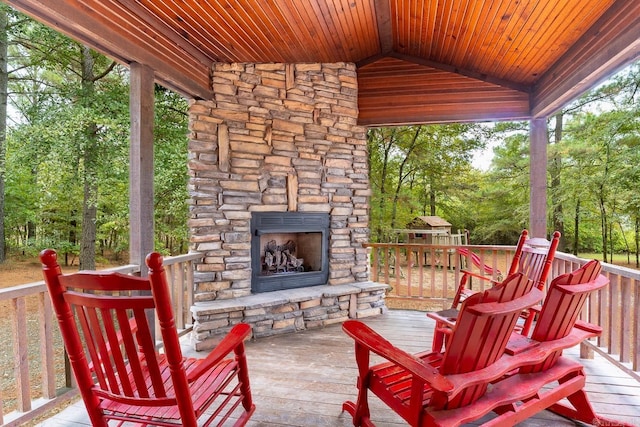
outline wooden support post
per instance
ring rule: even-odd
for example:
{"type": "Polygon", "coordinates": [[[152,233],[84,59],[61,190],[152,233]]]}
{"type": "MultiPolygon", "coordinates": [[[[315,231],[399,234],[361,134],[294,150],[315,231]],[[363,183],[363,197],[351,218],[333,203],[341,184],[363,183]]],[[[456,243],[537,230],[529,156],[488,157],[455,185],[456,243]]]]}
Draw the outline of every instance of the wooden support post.
{"type": "Polygon", "coordinates": [[[130,69],[130,78],[131,82],[130,97],[131,130],[130,153],[130,263],[141,265],[141,276],[146,276],[147,269],[145,263],[145,256],[153,250],[154,215],[153,208],[153,134],[154,112],[154,71],[148,67],[137,63],[132,63],[130,69]]]}
{"type": "Polygon", "coordinates": [[[547,123],[546,118],[537,118],[531,120],[530,125],[530,210],[529,229],[531,237],[546,237],[547,219],[546,215],[547,163],[547,123]]]}

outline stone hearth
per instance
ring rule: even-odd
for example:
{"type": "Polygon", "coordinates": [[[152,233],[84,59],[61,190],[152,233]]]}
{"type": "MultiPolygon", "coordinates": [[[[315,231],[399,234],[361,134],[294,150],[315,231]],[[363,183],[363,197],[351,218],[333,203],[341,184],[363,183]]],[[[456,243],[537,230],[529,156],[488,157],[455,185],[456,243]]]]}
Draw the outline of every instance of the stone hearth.
{"type": "Polygon", "coordinates": [[[234,324],[241,321],[253,323],[255,337],[321,326],[348,318],[375,315],[384,311],[384,285],[368,283],[367,252],[362,246],[369,238],[369,186],[365,128],[357,125],[357,82],[354,64],[333,64],[215,64],[212,71],[214,100],[193,101],[190,107],[190,131],[189,153],[190,229],[192,248],[206,256],[195,272],[194,343],[198,349],[214,345],[217,338],[234,324]],[[313,212],[329,214],[328,259],[328,279],[326,285],[300,289],[290,296],[274,295],[251,293],[251,217],[253,212],[313,212]]]}

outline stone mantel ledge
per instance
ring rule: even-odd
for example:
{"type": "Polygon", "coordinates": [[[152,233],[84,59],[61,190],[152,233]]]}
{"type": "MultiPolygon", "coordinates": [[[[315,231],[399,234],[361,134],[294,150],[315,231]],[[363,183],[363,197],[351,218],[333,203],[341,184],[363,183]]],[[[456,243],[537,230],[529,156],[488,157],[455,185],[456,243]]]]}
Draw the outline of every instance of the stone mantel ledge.
{"type": "Polygon", "coordinates": [[[261,293],[230,299],[225,299],[201,302],[197,302],[190,308],[196,318],[209,315],[276,306],[285,304],[302,302],[324,297],[328,298],[354,294],[359,294],[365,292],[373,292],[381,290],[387,290],[389,285],[382,283],[367,281],[369,282],[357,282],[349,284],[337,285],[323,285],[261,293]]]}

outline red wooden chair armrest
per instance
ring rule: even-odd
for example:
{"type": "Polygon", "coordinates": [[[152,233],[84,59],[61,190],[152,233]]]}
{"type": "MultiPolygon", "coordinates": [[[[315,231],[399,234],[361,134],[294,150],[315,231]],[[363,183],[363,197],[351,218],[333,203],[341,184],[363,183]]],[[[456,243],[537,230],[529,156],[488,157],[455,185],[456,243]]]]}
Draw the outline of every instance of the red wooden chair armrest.
{"type": "MultiPolygon", "coordinates": [[[[484,276],[467,270],[461,270],[463,276],[476,278],[490,283],[492,287],[493,286],[497,285],[499,282],[489,277],[484,276]]],[[[478,292],[466,287],[462,287],[457,291],[461,294],[464,294],[466,298],[478,292]]],[[[461,284],[467,285],[468,279],[461,279],[461,284]]]]}
{"type": "Polygon", "coordinates": [[[200,376],[227,356],[231,352],[235,350],[238,346],[243,344],[244,340],[248,338],[251,332],[251,328],[249,324],[241,323],[234,326],[220,342],[211,352],[207,357],[203,359],[196,367],[187,374],[187,379],[190,383],[194,381],[200,376]]]}
{"type": "Polygon", "coordinates": [[[461,274],[469,276],[476,278],[486,281],[493,282],[491,283],[496,284],[499,282],[497,282],[490,277],[484,276],[473,272],[468,270],[461,270],[461,274]]]}
{"type": "Polygon", "coordinates": [[[588,293],[599,289],[605,287],[609,283],[609,279],[605,275],[600,274],[593,280],[587,283],[581,284],[556,284],[555,287],[556,288],[564,293],[569,294],[575,294],[588,293]]]}
{"type": "Polygon", "coordinates": [[[581,320],[577,320],[574,327],[583,331],[588,332],[593,334],[593,336],[599,336],[602,332],[602,327],[581,320]]]}
{"type": "Polygon", "coordinates": [[[459,311],[454,309],[448,309],[450,310],[445,310],[438,312],[428,312],[426,317],[436,320],[440,324],[437,326],[446,326],[452,328],[455,324],[455,320],[459,311]]]}
{"type": "Polygon", "coordinates": [[[451,383],[433,367],[417,359],[410,354],[394,346],[380,335],[361,322],[356,320],[348,320],[344,322],[342,327],[346,334],[353,338],[358,346],[362,346],[374,353],[402,367],[417,377],[429,384],[433,389],[444,392],[448,392],[452,387],[451,383]]]}
{"type": "Polygon", "coordinates": [[[540,313],[542,309],[542,305],[541,304],[530,307],[529,309],[533,315],[536,315],[540,313]]]}
{"type": "Polygon", "coordinates": [[[532,306],[542,299],[542,291],[536,288],[535,288],[523,296],[509,301],[500,303],[498,302],[489,302],[476,304],[466,308],[467,310],[481,316],[487,316],[503,314],[510,312],[518,308],[522,310],[532,306]]]}

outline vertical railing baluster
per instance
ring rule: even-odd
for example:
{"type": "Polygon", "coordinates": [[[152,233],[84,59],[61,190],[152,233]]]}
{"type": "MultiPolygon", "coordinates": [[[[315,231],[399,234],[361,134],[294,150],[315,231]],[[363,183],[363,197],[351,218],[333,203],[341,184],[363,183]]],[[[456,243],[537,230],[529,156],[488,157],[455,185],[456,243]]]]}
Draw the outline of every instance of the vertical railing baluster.
{"type": "Polygon", "coordinates": [[[184,276],[184,263],[177,263],[175,270],[175,280],[174,284],[175,288],[175,315],[178,329],[185,329],[184,314],[185,287],[184,276]]]}
{"type": "Polygon", "coordinates": [[[24,412],[31,410],[31,402],[29,382],[28,355],[28,342],[27,319],[25,297],[12,298],[13,350],[17,396],[17,407],[19,411],[24,412]]]}
{"type": "Polygon", "coordinates": [[[633,310],[633,333],[632,340],[633,344],[632,359],[632,368],[635,372],[640,371],[640,301],[640,280],[634,278],[633,283],[634,293],[634,303],[632,304],[633,310]]]}
{"type": "Polygon", "coordinates": [[[400,250],[399,246],[395,246],[394,251],[394,266],[395,286],[399,288],[400,288],[401,283],[400,282],[401,273],[400,260],[400,250]]]}
{"type": "Polygon", "coordinates": [[[631,298],[632,294],[631,289],[631,280],[627,277],[620,277],[621,314],[624,314],[620,317],[621,323],[621,338],[620,361],[624,363],[629,362],[631,359],[632,348],[633,344],[631,334],[632,329],[630,313],[631,313],[631,298]]]}
{"type": "Polygon", "coordinates": [[[38,311],[40,346],[42,389],[42,394],[45,399],[53,399],[56,395],[55,372],[55,367],[53,345],[53,313],[51,300],[46,293],[42,292],[38,294],[38,311]]]}
{"type": "MultiPolygon", "coordinates": [[[[602,329],[602,333],[598,340],[598,346],[603,347],[610,348],[611,335],[610,318],[608,314],[611,306],[610,297],[610,288],[608,287],[598,290],[598,294],[600,303],[599,312],[599,318],[600,322],[599,324],[602,329]]],[[[610,273],[606,275],[610,277],[610,273]]]]}
{"type": "Polygon", "coordinates": [[[372,246],[372,268],[371,266],[373,273],[373,281],[378,282],[379,280],[379,270],[380,264],[379,251],[378,247],[374,246],[373,248],[372,246]]]}
{"type": "Polygon", "coordinates": [[[193,304],[194,292],[194,262],[190,260],[186,262],[186,285],[185,283],[186,291],[186,300],[185,325],[193,325],[193,322],[190,308],[193,304]]]}
{"type": "Polygon", "coordinates": [[[621,336],[622,332],[620,328],[619,329],[621,319],[619,295],[619,276],[611,274],[610,276],[609,293],[609,326],[616,325],[617,329],[611,329],[610,333],[609,352],[611,354],[620,354],[621,344],[621,336]]]}

